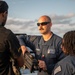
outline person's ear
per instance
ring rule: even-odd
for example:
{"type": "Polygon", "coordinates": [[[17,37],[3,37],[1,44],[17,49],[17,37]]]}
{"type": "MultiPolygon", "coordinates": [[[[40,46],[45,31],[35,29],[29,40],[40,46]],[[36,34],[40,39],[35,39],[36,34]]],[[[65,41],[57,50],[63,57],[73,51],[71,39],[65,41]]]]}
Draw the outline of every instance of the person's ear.
{"type": "Polygon", "coordinates": [[[6,10],[3,14],[2,12],[2,16],[5,18],[7,14],[7,12],[6,10]]]}
{"type": "Polygon", "coordinates": [[[52,26],[52,22],[51,21],[50,26],[52,26]]]}
{"type": "Polygon", "coordinates": [[[5,14],[3,13],[2,12],[2,17],[5,18],[5,14]]]}

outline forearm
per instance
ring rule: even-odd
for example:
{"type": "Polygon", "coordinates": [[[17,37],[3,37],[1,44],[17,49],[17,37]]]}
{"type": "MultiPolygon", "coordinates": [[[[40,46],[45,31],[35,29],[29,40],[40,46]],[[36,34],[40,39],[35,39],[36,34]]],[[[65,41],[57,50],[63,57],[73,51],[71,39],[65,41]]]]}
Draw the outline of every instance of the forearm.
{"type": "Polygon", "coordinates": [[[24,64],[24,58],[22,53],[21,56],[17,58],[17,62],[19,67],[22,67],[24,64]]]}

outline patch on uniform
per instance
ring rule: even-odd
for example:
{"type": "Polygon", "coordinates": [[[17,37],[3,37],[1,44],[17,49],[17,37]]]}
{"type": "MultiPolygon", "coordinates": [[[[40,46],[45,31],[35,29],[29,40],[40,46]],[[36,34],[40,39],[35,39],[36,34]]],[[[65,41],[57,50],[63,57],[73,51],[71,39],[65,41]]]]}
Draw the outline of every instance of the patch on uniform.
{"type": "Polygon", "coordinates": [[[59,72],[61,71],[61,66],[58,66],[54,71],[54,75],[55,75],[59,72]]]}
{"type": "Polygon", "coordinates": [[[49,48],[47,53],[49,54],[50,53],[50,49],[49,48]]]}
{"type": "Polygon", "coordinates": [[[36,48],[36,51],[40,51],[40,49],[36,48]]]}
{"type": "Polygon", "coordinates": [[[55,54],[55,50],[53,49],[48,49],[48,52],[46,53],[50,54],[48,53],[55,54]]]}

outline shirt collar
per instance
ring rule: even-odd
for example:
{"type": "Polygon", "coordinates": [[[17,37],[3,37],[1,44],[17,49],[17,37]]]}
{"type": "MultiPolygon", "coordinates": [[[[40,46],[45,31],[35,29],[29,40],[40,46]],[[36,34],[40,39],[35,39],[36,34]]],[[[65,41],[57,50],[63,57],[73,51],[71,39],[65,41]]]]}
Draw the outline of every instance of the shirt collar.
{"type": "Polygon", "coordinates": [[[42,36],[39,42],[39,44],[44,45],[52,45],[52,41],[54,36],[54,33],[52,31],[52,35],[51,38],[47,41],[45,43],[43,38],[42,36]],[[51,43],[50,44],[50,42],[51,42],[51,43]]]}

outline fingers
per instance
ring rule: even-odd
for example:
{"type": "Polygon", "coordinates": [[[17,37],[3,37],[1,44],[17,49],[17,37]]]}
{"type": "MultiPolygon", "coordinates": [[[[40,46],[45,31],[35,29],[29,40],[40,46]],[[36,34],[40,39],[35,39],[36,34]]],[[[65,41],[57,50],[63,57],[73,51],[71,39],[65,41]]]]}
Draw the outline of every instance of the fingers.
{"type": "Polygon", "coordinates": [[[39,60],[39,64],[38,64],[40,68],[44,68],[45,66],[45,62],[41,60],[39,60]]]}
{"type": "Polygon", "coordinates": [[[47,68],[45,63],[46,62],[42,60],[38,60],[39,62],[39,64],[38,64],[40,68],[44,69],[42,70],[47,70],[47,68]]]}
{"type": "Polygon", "coordinates": [[[26,46],[22,45],[21,47],[23,55],[24,55],[24,54],[27,50],[26,46]]]}

